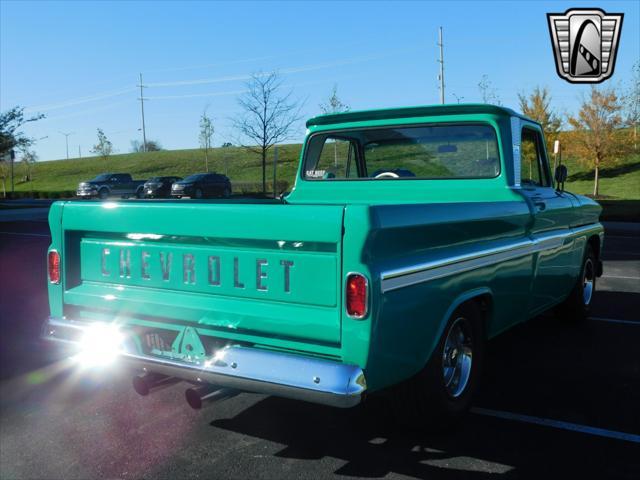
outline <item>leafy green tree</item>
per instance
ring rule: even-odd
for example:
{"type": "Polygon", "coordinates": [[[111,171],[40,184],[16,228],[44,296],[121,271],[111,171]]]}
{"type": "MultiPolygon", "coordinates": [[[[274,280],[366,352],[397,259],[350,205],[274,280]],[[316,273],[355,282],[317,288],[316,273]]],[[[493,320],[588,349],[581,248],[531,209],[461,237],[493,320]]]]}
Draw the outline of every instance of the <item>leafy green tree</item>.
{"type": "Polygon", "coordinates": [[[17,106],[0,114],[0,157],[5,157],[12,150],[23,150],[27,149],[33,144],[35,140],[25,135],[21,129],[25,124],[39,120],[46,116],[42,114],[38,114],[30,117],[25,116],[23,107],[17,106]]]}
{"type": "Polygon", "coordinates": [[[135,153],[139,152],[143,152],[148,151],[146,152],[160,151],[163,149],[159,141],[153,140],[147,140],[146,147],[146,151],[142,142],[136,139],[131,141],[131,151],[135,153]]]}
{"type": "Polygon", "coordinates": [[[208,164],[209,160],[209,151],[212,145],[212,140],[214,132],[215,131],[212,118],[208,116],[206,110],[201,115],[199,126],[200,126],[199,141],[200,145],[204,152],[205,156],[205,168],[206,172],[209,172],[209,168],[208,164]]]}
{"type": "Polygon", "coordinates": [[[536,121],[541,125],[547,141],[547,147],[550,151],[550,147],[557,138],[562,124],[561,118],[555,113],[551,107],[551,96],[546,86],[542,88],[538,86],[534,88],[533,92],[528,95],[521,93],[518,96],[522,113],[536,121]]]}
{"type": "Polygon", "coordinates": [[[38,161],[38,155],[34,151],[28,150],[23,152],[21,163],[22,163],[24,172],[24,177],[25,181],[32,181],[32,166],[38,161]]]}
{"type": "Polygon", "coordinates": [[[594,167],[594,185],[593,196],[597,198],[599,191],[599,171],[601,167],[611,163],[624,154],[626,145],[620,141],[620,131],[624,124],[622,116],[623,104],[613,88],[604,87],[600,88],[592,86],[589,96],[583,99],[578,115],[569,117],[569,124],[573,127],[571,147],[578,156],[580,161],[594,167]]]}
{"type": "Polygon", "coordinates": [[[623,100],[624,104],[625,121],[629,126],[633,128],[633,143],[634,151],[637,151],[638,124],[640,121],[640,60],[634,64],[632,71],[632,76],[630,84],[623,100]]]}
{"type": "Polygon", "coordinates": [[[93,147],[90,151],[95,154],[101,156],[105,161],[113,152],[113,146],[111,140],[110,142],[102,129],[98,128],[97,131],[97,135],[98,141],[93,147]]]}

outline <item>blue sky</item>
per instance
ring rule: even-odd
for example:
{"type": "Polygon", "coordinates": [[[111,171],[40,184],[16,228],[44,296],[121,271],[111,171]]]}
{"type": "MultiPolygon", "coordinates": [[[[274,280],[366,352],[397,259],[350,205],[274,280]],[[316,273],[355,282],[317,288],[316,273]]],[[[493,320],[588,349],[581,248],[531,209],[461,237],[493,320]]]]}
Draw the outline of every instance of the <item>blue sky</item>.
{"type": "MultiPolygon", "coordinates": [[[[577,7],[596,7],[625,14],[615,74],[607,83],[621,85],[630,80],[632,65],[640,59],[640,1],[618,2],[454,2],[274,2],[19,2],[0,0],[0,110],[18,105],[47,114],[47,119],[29,125],[25,132],[39,140],[34,148],[42,161],[65,157],[65,137],[58,132],[74,132],[69,138],[70,156],[77,156],[79,145],[85,157],[96,140],[96,128],[102,128],[120,153],[129,152],[131,139],[141,139],[139,93],[135,87],[142,72],[145,84],[147,137],[160,141],[164,148],[195,148],[198,144],[198,120],[205,107],[215,121],[214,145],[236,139],[229,119],[239,114],[236,95],[243,90],[245,77],[252,72],[278,70],[297,98],[304,100],[303,115],[309,117],[319,113],[318,105],[328,97],[335,83],[343,101],[356,109],[439,103],[437,33],[440,24],[444,29],[446,94],[448,102],[456,102],[455,94],[466,102],[480,101],[479,80],[486,73],[503,105],[517,108],[517,94],[539,85],[550,87],[556,109],[570,113],[576,109],[580,96],[588,87],[570,84],[556,77],[545,14],[577,7]]],[[[300,141],[305,133],[302,121],[292,141],[300,141]]]]}

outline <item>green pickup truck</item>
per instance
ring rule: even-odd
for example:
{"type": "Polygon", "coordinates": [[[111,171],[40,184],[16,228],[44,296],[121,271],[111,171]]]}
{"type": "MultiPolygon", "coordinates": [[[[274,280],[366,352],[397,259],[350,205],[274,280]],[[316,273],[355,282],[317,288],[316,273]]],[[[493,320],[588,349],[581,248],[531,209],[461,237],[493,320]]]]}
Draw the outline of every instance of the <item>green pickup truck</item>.
{"type": "Polygon", "coordinates": [[[513,326],[556,306],[559,320],[586,318],[602,268],[603,227],[599,222],[601,208],[593,199],[563,191],[566,168],[560,165],[552,176],[541,125],[511,110],[491,105],[470,104],[401,108],[323,115],[310,120],[294,188],[279,200],[55,202],[49,216],[52,240],[48,255],[50,313],[43,335],[71,346],[79,368],[97,369],[114,360],[138,370],[132,384],[141,395],[178,380],[191,384],[185,396],[192,407],[240,392],[258,392],[339,407],[354,407],[372,393],[402,388],[407,407],[453,418],[468,410],[478,383],[486,341],[513,326]]]}

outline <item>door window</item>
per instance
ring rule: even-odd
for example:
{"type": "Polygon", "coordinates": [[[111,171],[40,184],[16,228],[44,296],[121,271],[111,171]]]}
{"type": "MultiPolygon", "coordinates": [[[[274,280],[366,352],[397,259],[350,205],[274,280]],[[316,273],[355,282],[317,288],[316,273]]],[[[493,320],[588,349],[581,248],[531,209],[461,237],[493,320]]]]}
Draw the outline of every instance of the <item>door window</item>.
{"type": "Polygon", "coordinates": [[[547,172],[540,134],[536,131],[529,128],[524,128],[522,132],[521,143],[521,184],[524,186],[549,186],[549,181],[547,176],[547,172]]]}

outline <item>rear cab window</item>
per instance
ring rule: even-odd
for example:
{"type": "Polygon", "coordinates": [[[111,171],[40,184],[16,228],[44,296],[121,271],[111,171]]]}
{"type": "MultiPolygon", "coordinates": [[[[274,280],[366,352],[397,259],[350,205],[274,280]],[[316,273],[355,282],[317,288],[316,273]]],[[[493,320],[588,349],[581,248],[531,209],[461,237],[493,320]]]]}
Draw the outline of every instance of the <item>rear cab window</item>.
{"type": "Polygon", "coordinates": [[[496,133],[493,127],[483,124],[451,124],[441,125],[398,127],[368,128],[313,134],[308,141],[305,155],[303,175],[306,180],[366,180],[493,178],[500,174],[500,163],[496,133]]]}

